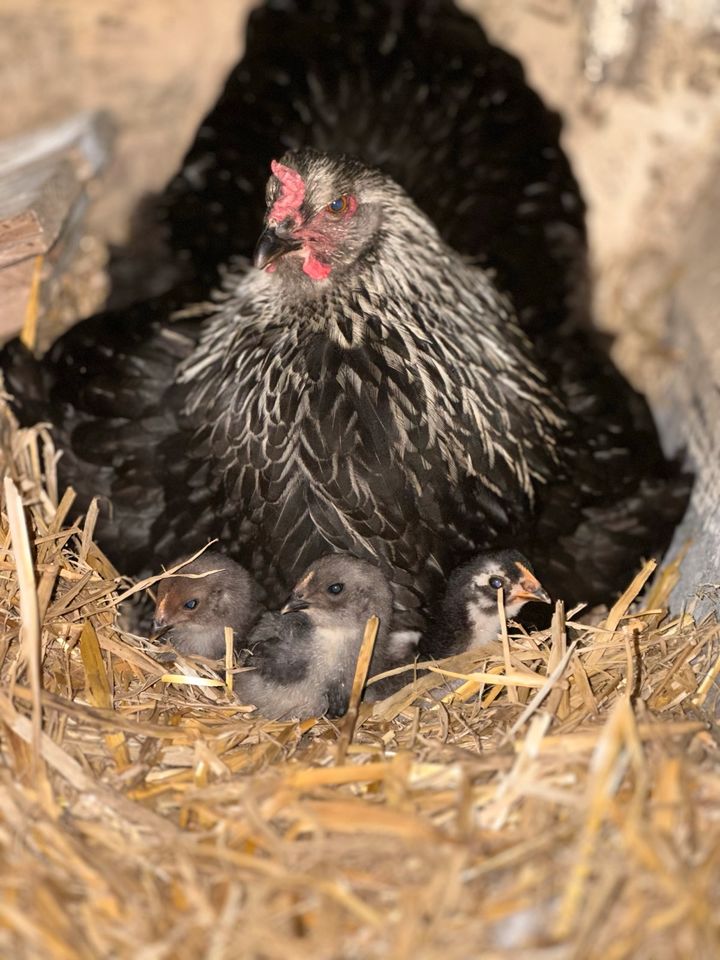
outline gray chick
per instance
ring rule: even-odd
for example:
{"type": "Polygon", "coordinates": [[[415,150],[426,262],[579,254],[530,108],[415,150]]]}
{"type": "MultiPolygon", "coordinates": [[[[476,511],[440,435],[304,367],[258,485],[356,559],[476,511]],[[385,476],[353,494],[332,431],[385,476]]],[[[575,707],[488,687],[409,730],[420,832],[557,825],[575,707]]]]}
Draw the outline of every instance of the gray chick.
{"type": "Polygon", "coordinates": [[[262,613],[261,591],[250,574],[241,566],[229,558],[215,551],[207,551],[190,563],[186,565],[175,575],[158,582],[157,599],[152,628],[155,635],[161,636],[182,654],[199,655],[217,660],[225,655],[224,627],[233,628],[236,647],[244,642],[250,629],[262,613]],[[192,577],[187,574],[207,574],[201,577],[192,577]]]}
{"type": "Polygon", "coordinates": [[[533,572],[528,560],[517,549],[481,553],[454,571],[449,578],[443,600],[427,634],[420,642],[421,657],[443,658],[470,650],[496,638],[499,628],[497,593],[502,588],[507,619],[515,617],[526,603],[533,601],[550,603],[551,599],[533,572]]]}
{"type": "MultiPolygon", "coordinates": [[[[380,624],[369,672],[370,677],[398,665],[388,641],[392,609],[392,594],[387,580],[376,566],[347,554],[334,554],[320,558],[307,568],[281,611],[265,614],[249,637],[243,665],[254,668],[237,675],[235,689],[242,701],[254,704],[262,715],[273,719],[318,716],[341,716],[346,712],[365,626],[371,615],[379,616],[380,624]]],[[[373,699],[378,696],[375,686],[368,693],[373,699]]]]}

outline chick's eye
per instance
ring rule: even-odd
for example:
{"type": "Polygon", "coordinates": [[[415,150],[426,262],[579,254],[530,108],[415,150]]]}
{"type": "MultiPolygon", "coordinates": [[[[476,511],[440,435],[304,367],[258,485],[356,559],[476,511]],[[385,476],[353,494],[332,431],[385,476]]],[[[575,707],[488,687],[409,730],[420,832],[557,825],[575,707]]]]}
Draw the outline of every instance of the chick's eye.
{"type": "Polygon", "coordinates": [[[489,582],[490,587],[496,590],[502,588],[504,584],[503,578],[495,575],[490,577],[489,582]]]}
{"type": "Polygon", "coordinates": [[[327,592],[333,595],[338,595],[343,591],[344,587],[344,583],[333,583],[327,588],[327,592]]]}
{"type": "Polygon", "coordinates": [[[347,209],[348,203],[347,197],[344,195],[335,199],[328,204],[327,205],[327,210],[334,214],[341,214],[347,209]]]}
{"type": "Polygon", "coordinates": [[[198,605],[198,599],[191,599],[186,601],[184,605],[185,609],[191,610],[195,609],[198,605]]]}

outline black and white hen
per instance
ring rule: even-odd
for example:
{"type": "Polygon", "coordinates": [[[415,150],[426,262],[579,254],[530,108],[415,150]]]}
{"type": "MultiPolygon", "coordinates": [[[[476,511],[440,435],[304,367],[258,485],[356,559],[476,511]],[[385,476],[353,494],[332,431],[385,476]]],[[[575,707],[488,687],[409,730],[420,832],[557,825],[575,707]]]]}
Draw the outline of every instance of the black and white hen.
{"type": "Polygon", "coordinates": [[[488,43],[479,27],[445,0],[392,0],[385,4],[273,0],[251,17],[247,53],[200,133],[168,200],[175,241],[192,255],[199,294],[227,255],[249,251],[262,169],[275,156],[267,193],[266,228],[255,255],[261,271],[238,266],[226,277],[224,297],[208,320],[168,318],[172,296],[114,317],[92,318],[62,338],[39,365],[13,347],[2,363],[24,419],[51,419],[64,454],[60,472],[87,500],[96,491],[113,503],[98,535],[123,572],[132,573],[220,536],[236,558],[268,580],[277,600],[309,562],[331,549],[346,549],[380,564],[393,581],[400,626],[418,625],[451,568],[484,548],[519,542],[553,593],[595,601],[622,584],[641,554],[662,548],[684,504],[685,487],[664,464],[648,409],[581,329],[585,285],[582,201],[557,143],[558,122],[526,87],[518,63],[488,43]],[[279,157],[285,145],[331,146],[333,156],[306,149],[279,157]]]}
{"type": "Polygon", "coordinates": [[[194,428],[183,459],[173,467],[177,489],[186,491],[196,481],[199,496],[216,489],[215,501],[177,503],[156,546],[160,551],[182,537],[192,509],[195,529],[204,518],[209,527],[225,500],[226,543],[247,544],[257,569],[278,578],[298,575],[318,553],[348,547],[363,558],[383,564],[402,607],[414,608],[433,593],[452,561],[528,524],[534,515],[536,487],[548,486],[565,468],[561,442],[571,432],[561,397],[554,396],[507,304],[497,294],[485,272],[466,263],[441,241],[434,227],[390,178],[349,158],[335,158],[305,150],[275,163],[269,184],[267,226],[258,244],[255,269],[238,278],[206,329],[198,349],[180,369],[178,381],[185,390],[185,418],[194,428]]]}

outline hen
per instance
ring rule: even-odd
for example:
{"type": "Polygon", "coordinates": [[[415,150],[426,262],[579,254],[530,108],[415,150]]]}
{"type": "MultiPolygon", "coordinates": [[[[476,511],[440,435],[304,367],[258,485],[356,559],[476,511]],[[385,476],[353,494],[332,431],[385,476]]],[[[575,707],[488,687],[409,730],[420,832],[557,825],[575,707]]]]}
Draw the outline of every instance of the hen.
{"type": "Polygon", "coordinates": [[[559,124],[525,85],[517,62],[488,43],[478,25],[442,0],[344,4],[333,0],[275,1],[252,14],[246,52],[167,195],[175,247],[193,260],[187,277],[200,297],[215,278],[219,262],[249,250],[261,218],[255,201],[270,158],[295,145],[332,146],[332,156],[306,149],[285,155],[268,182],[266,229],[256,251],[257,271],[236,262],[211,317],[171,320],[174,294],[118,315],[96,317],[71,331],[36,365],[15,344],[2,361],[24,419],[51,419],[63,450],[62,478],[80,490],[82,503],[98,491],[113,504],[98,535],[123,572],[134,573],[159,560],[171,561],[216,535],[280,597],[308,563],[332,549],[347,549],[379,564],[392,579],[402,625],[419,623],[449,570],[484,548],[519,543],[552,593],[589,600],[603,598],[624,581],[641,554],[663,548],[687,491],[663,460],[648,409],[583,331],[585,278],[582,203],[557,141],[559,124]]]}

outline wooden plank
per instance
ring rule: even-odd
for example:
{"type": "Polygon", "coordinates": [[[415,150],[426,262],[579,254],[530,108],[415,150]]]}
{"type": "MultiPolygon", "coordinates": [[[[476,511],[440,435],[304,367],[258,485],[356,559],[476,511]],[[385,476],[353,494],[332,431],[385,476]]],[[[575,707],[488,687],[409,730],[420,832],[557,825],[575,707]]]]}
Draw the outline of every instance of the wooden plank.
{"type": "Polygon", "coordinates": [[[45,253],[52,247],[81,195],[83,183],[97,174],[108,159],[112,136],[111,124],[107,115],[100,113],[81,113],[59,124],[0,142],[0,268],[45,253]]]}
{"type": "Polygon", "coordinates": [[[107,113],[85,111],[60,123],[0,142],[0,341],[24,330],[36,329],[37,320],[53,310],[66,287],[66,277],[73,273],[78,254],[78,243],[88,202],[85,184],[98,174],[109,158],[112,140],[112,125],[107,113]]]}
{"type": "Polygon", "coordinates": [[[40,161],[28,167],[15,171],[0,178],[0,269],[24,259],[46,253],[55,242],[66,219],[80,195],[82,187],[74,166],[69,160],[55,158],[50,162],[40,161]]]}

